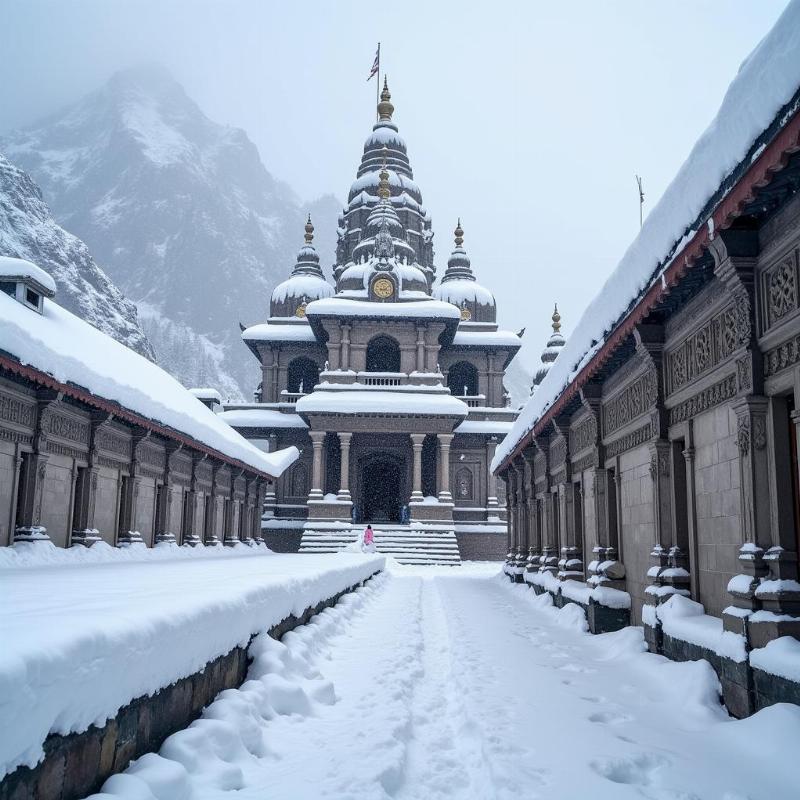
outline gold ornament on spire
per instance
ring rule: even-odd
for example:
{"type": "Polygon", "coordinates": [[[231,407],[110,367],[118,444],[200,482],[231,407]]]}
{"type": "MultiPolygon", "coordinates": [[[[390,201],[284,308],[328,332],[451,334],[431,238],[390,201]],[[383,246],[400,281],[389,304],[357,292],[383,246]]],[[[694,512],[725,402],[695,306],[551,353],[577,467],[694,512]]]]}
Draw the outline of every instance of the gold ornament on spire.
{"type": "Polygon", "coordinates": [[[457,248],[461,248],[463,244],[464,238],[464,231],[461,226],[460,217],[458,217],[457,225],[454,231],[455,239],[455,244],[457,248]]]}
{"type": "Polygon", "coordinates": [[[557,302],[554,306],[554,311],[552,317],[552,325],[554,333],[559,333],[561,325],[561,317],[558,311],[557,302]]]}
{"type": "Polygon", "coordinates": [[[314,227],[311,221],[310,213],[309,213],[305,227],[305,233],[304,238],[307,245],[311,244],[313,240],[314,227]]]}
{"type": "Polygon", "coordinates": [[[388,149],[385,146],[382,151],[383,159],[382,164],[382,168],[379,174],[378,196],[383,200],[388,200],[391,194],[389,180],[389,174],[386,167],[388,149]]]}
{"type": "Polygon", "coordinates": [[[394,106],[391,102],[391,95],[389,91],[386,76],[384,76],[384,84],[383,89],[380,95],[380,101],[377,107],[379,117],[379,121],[391,121],[392,115],[394,110],[394,106]]]}

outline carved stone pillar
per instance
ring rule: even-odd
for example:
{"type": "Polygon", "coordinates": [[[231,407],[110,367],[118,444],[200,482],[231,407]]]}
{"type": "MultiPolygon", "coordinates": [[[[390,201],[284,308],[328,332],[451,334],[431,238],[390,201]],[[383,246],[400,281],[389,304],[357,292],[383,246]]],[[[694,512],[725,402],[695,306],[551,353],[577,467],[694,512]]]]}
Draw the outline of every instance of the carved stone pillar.
{"type": "Polygon", "coordinates": [[[580,491],[578,486],[570,480],[561,487],[561,502],[564,523],[562,527],[563,537],[558,575],[560,580],[583,580],[583,566],[581,550],[582,543],[578,540],[577,533],[578,529],[575,518],[576,509],[581,506],[576,500],[576,494],[580,491]]]}
{"type": "Polygon", "coordinates": [[[322,481],[322,453],[325,437],[325,431],[311,431],[309,434],[312,441],[313,452],[311,489],[309,495],[309,500],[323,500],[322,481]]]}
{"type": "Polygon", "coordinates": [[[341,342],[340,346],[341,358],[340,368],[347,371],[350,367],[350,338],[351,326],[348,322],[341,325],[341,342]]]}
{"type": "Polygon", "coordinates": [[[487,509],[497,509],[499,506],[497,495],[497,480],[491,469],[491,465],[494,458],[498,441],[496,436],[491,436],[486,443],[487,485],[487,509]]]}
{"type": "Polygon", "coordinates": [[[338,500],[345,502],[351,502],[351,494],[349,488],[350,444],[351,446],[352,433],[344,432],[339,432],[338,435],[340,446],[340,486],[338,494],[338,500]]]}
{"type": "Polygon", "coordinates": [[[422,484],[422,452],[425,438],[425,434],[409,434],[412,442],[413,461],[411,502],[421,502],[423,499],[422,484]]]}
{"type": "Polygon", "coordinates": [[[416,327],[416,372],[425,372],[425,325],[419,322],[416,327]]]}
{"type": "Polygon", "coordinates": [[[452,434],[438,434],[440,462],[440,480],[438,498],[440,503],[452,503],[452,496],[450,490],[450,448],[454,435],[452,434]]]}

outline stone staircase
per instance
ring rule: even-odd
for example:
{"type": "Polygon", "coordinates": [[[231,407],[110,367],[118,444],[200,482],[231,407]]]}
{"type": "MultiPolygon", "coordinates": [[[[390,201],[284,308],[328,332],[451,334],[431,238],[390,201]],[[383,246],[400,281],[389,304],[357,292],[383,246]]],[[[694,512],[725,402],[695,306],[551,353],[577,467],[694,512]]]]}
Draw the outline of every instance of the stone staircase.
{"type": "MultiPolygon", "coordinates": [[[[392,556],[398,563],[408,565],[460,565],[461,561],[458,545],[453,526],[416,523],[409,525],[377,525],[373,527],[376,548],[379,553],[392,556]]],[[[340,525],[330,527],[321,525],[317,527],[304,529],[299,553],[327,553],[339,551],[356,541],[362,529],[360,525],[355,527],[340,525]]]]}

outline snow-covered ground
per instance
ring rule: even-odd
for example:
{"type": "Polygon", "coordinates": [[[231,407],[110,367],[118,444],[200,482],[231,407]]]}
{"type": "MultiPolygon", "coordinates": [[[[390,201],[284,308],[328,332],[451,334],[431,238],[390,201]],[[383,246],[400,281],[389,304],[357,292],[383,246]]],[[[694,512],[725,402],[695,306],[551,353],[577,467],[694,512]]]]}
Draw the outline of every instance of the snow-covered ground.
{"type": "Polygon", "coordinates": [[[94,799],[191,800],[270,798],[274,800],[395,798],[402,800],[521,798],[643,798],[679,800],[779,800],[797,797],[796,749],[800,736],[800,707],[777,705],[741,722],[730,719],[718,703],[716,677],[707,662],[677,664],[645,652],[640,629],[591,637],[577,605],[555,610],[548,596],[538,597],[527,587],[508,584],[495,565],[467,564],[460,568],[394,568],[278,642],[261,634],[250,648],[255,661],[242,689],[223,692],[198,721],[168,739],[159,753],[140,758],[124,775],[114,776],[94,799]]]}
{"type": "Polygon", "coordinates": [[[175,545],[119,549],[100,543],[90,548],[63,549],[39,543],[1,549],[0,557],[0,778],[20,764],[35,765],[42,755],[42,745],[49,732],[65,734],[85,730],[93,723],[101,725],[132,699],[152,693],[202,669],[206,663],[240,645],[245,647],[251,636],[360,582],[383,566],[383,557],[349,553],[326,556],[275,555],[265,548],[179,548],[175,545]]]}

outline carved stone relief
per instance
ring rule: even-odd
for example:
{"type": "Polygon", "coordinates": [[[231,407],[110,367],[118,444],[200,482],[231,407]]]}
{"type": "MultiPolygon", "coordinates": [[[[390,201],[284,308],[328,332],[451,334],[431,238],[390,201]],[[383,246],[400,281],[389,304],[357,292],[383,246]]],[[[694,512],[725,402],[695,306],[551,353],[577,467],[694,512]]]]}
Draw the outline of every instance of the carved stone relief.
{"type": "Polygon", "coordinates": [[[603,407],[604,432],[607,436],[643,414],[655,405],[658,394],[658,385],[656,371],[651,369],[644,375],[632,382],[629,386],[607,401],[603,407]]]}

